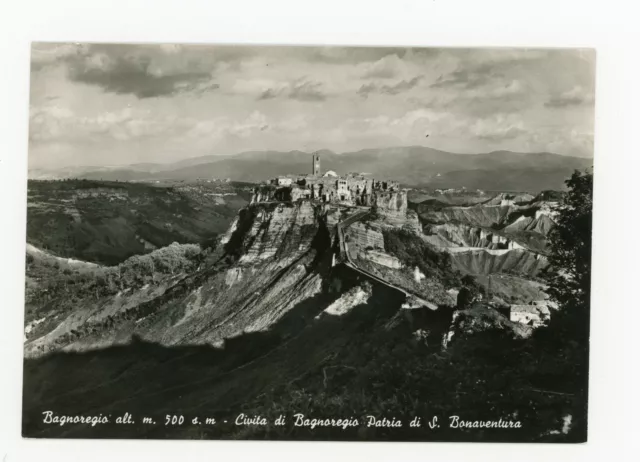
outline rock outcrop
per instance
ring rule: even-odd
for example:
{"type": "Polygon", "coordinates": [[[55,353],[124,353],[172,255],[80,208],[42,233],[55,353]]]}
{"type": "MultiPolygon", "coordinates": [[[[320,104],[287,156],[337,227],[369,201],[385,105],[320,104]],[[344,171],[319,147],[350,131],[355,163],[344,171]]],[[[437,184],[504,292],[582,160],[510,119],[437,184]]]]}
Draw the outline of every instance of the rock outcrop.
{"type": "Polygon", "coordinates": [[[526,338],[531,335],[533,328],[518,322],[513,322],[496,310],[480,303],[476,302],[468,309],[456,311],[455,310],[449,331],[443,342],[443,345],[446,349],[456,338],[463,336],[487,330],[503,330],[507,332],[515,338],[526,338]]]}
{"type": "Polygon", "coordinates": [[[261,260],[268,260],[278,255],[285,264],[292,259],[298,258],[301,252],[308,250],[311,242],[318,230],[317,224],[316,211],[311,203],[305,201],[296,205],[280,204],[269,207],[260,207],[256,209],[249,231],[244,235],[241,244],[244,251],[240,259],[240,264],[246,264],[261,260]]]}
{"type": "Polygon", "coordinates": [[[489,250],[478,249],[474,250],[464,250],[451,253],[451,259],[454,267],[466,274],[471,274],[484,275],[496,273],[507,273],[518,274],[527,277],[537,276],[539,272],[548,266],[548,261],[546,257],[542,255],[533,253],[523,249],[505,250],[489,250]]]}
{"type": "Polygon", "coordinates": [[[167,345],[182,344],[200,344],[223,345],[225,340],[241,334],[265,329],[296,308],[318,298],[317,310],[327,306],[334,295],[328,295],[323,288],[331,263],[332,233],[326,224],[340,219],[339,212],[329,207],[302,202],[295,204],[260,204],[244,208],[222,239],[224,250],[221,260],[213,266],[206,266],[193,273],[177,275],[156,286],[152,286],[96,301],[95,299],[77,300],[77,308],[53,322],[48,331],[39,330],[39,335],[29,339],[25,345],[25,355],[36,356],[58,349],[85,350],[126,342],[134,335],[142,339],[167,345]]]}
{"type": "Polygon", "coordinates": [[[510,319],[512,322],[516,322],[533,327],[538,327],[546,324],[550,320],[551,314],[549,308],[545,305],[538,305],[533,304],[529,305],[511,305],[510,310],[510,319]]]}
{"type": "Polygon", "coordinates": [[[509,217],[519,210],[516,206],[486,205],[476,205],[469,207],[445,207],[440,209],[427,207],[421,205],[417,207],[419,215],[423,222],[438,224],[454,222],[463,223],[477,227],[489,228],[503,225],[509,223],[509,217]]]}
{"type": "Polygon", "coordinates": [[[513,233],[521,231],[529,231],[538,233],[544,236],[548,235],[554,224],[550,214],[546,213],[545,211],[537,210],[534,216],[521,216],[513,222],[505,227],[504,231],[508,233],[513,233]]]}
{"type": "Polygon", "coordinates": [[[407,192],[403,190],[402,191],[374,193],[373,198],[373,205],[380,214],[392,216],[405,216],[407,211],[407,192]]]}
{"type": "MultiPolygon", "coordinates": [[[[466,220],[424,225],[432,234],[423,236],[416,211],[407,209],[406,191],[392,191],[376,194],[374,212],[369,216],[361,209],[313,200],[290,201],[270,200],[272,188],[255,191],[254,203],[241,210],[220,239],[216,259],[208,261],[192,273],[171,275],[152,285],[113,296],[76,300],[73,309],[32,327],[25,348],[26,354],[35,356],[58,349],[84,350],[128,341],[132,335],[165,345],[184,344],[224,345],[226,340],[245,333],[266,330],[284,318],[299,319],[308,315],[291,313],[322,311],[341,297],[348,286],[331,276],[337,250],[337,224],[358,213],[363,221],[351,222],[345,232],[345,249],[362,274],[381,286],[401,288],[400,297],[413,293],[432,307],[455,305],[455,297],[447,292],[440,269],[410,264],[385,249],[385,232],[399,227],[412,238],[411,248],[422,248],[429,239],[436,238],[450,255],[450,259],[441,259],[436,251],[431,258],[463,272],[481,276],[498,273],[514,273],[527,277],[536,276],[547,264],[545,256],[525,249],[514,249],[514,241],[501,232],[483,226],[509,223],[515,232],[535,232],[549,229],[551,215],[531,213],[517,220],[512,219],[518,205],[499,206],[450,207],[428,212],[426,216],[446,220],[455,217],[466,220]]],[[[336,302],[336,313],[350,303],[336,302]]],[[[425,256],[434,251],[424,248],[425,256]]]]}
{"type": "Polygon", "coordinates": [[[452,206],[443,203],[425,202],[416,205],[424,233],[424,240],[437,247],[450,253],[454,267],[467,274],[482,275],[505,273],[517,274],[526,277],[534,277],[547,266],[547,236],[554,226],[554,204],[528,194],[511,194],[501,193],[481,203],[470,206],[452,206]]]}

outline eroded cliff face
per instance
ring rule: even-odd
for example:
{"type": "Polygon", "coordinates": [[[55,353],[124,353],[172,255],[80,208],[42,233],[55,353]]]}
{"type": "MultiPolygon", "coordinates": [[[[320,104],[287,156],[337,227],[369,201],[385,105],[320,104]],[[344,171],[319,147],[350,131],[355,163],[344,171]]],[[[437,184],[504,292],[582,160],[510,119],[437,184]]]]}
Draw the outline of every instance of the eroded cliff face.
{"type": "Polygon", "coordinates": [[[400,190],[402,191],[388,192],[374,193],[373,198],[373,206],[375,206],[380,213],[387,214],[395,214],[402,215],[406,214],[407,208],[407,195],[406,191],[400,190]]]}
{"type": "Polygon", "coordinates": [[[514,241],[503,235],[489,229],[481,228],[459,223],[447,223],[429,227],[428,240],[437,245],[443,241],[448,243],[447,247],[451,247],[453,243],[455,246],[473,248],[502,249],[514,248],[514,241]],[[431,238],[431,235],[437,235],[436,239],[431,238]]]}
{"type": "Polygon", "coordinates": [[[215,264],[206,265],[192,274],[176,276],[159,287],[147,288],[99,300],[78,300],[77,307],[66,316],[56,321],[54,328],[31,339],[25,344],[26,356],[35,356],[54,350],[81,350],[97,348],[130,341],[132,335],[165,345],[186,344],[206,344],[222,346],[226,340],[245,333],[265,330],[288,314],[299,321],[331,303],[332,295],[323,290],[331,265],[331,251],[336,222],[341,219],[339,209],[301,201],[297,204],[261,204],[243,209],[221,241],[225,248],[222,258],[215,264]]]}
{"type": "Polygon", "coordinates": [[[526,277],[536,277],[542,270],[548,266],[548,262],[545,256],[521,249],[511,250],[493,250],[476,249],[474,250],[465,250],[451,253],[451,259],[455,268],[466,274],[481,275],[485,275],[499,273],[517,274],[526,277]]]}
{"type": "Polygon", "coordinates": [[[535,196],[527,193],[512,194],[506,193],[501,193],[496,195],[487,201],[483,202],[484,205],[525,205],[531,202],[535,199],[535,196]]]}
{"type": "Polygon", "coordinates": [[[554,225],[553,219],[551,214],[544,210],[536,210],[535,216],[521,216],[504,228],[505,231],[509,233],[513,233],[521,231],[530,231],[546,236],[554,225]]]}
{"type": "Polygon", "coordinates": [[[254,207],[252,221],[247,233],[242,235],[242,255],[239,262],[242,265],[277,258],[285,265],[299,257],[301,253],[309,250],[311,242],[319,231],[322,209],[316,208],[307,200],[294,205],[280,204],[262,207],[254,207]]]}
{"type": "Polygon", "coordinates": [[[402,227],[407,227],[421,234],[421,226],[418,215],[415,211],[408,208],[407,194],[407,190],[399,190],[399,191],[379,193],[373,195],[371,205],[381,219],[387,226],[402,227]]]}
{"type": "Polygon", "coordinates": [[[490,228],[493,226],[499,226],[508,223],[510,215],[518,211],[518,208],[514,206],[488,205],[477,205],[469,207],[446,207],[441,209],[418,206],[418,212],[422,220],[429,223],[440,224],[454,222],[459,222],[474,226],[490,228]]]}
{"type": "Polygon", "coordinates": [[[475,275],[485,275],[495,273],[514,273],[527,277],[534,277],[547,266],[547,236],[555,224],[553,204],[526,194],[515,195],[500,194],[482,203],[470,206],[451,206],[426,202],[416,206],[424,232],[424,239],[434,246],[450,253],[455,267],[465,273],[475,275]]]}
{"type": "MultiPolygon", "coordinates": [[[[85,350],[129,342],[132,335],[165,345],[206,344],[221,347],[230,339],[251,332],[263,332],[284,321],[297,325],[313,318],[337,300],[348,287],[332,277],[337,247],[337,224],[362,209],[305,200],[294,202],[265,202],[255,203],[242,209],[220,241],[216,260],[206,260],[196,271],[171,275],[139,289],[124,290],[114,296],[97,298],[86,296],[70,302],[70,309],[36,326],[24,345],[26,356],[35,356],[55,350],[85,350]]],[[[365,271],[438,305],[454,305],[438,271],[421,271],[385,250],[384,233],[399,228],[410,231],[415,239],[424,240],[449,253],[453,267],[465,273],[479,275],[506,273],[534,276],[547,264],[545,256],[526,249],[513,248],[511,241],[486,228],[459,222],[429,224],[431,235],[423,235],[416,212],[407,208],[406,191],[378,194],[373,221],[354,222],[349,227],[347,252],[365,271]]],[[[507,223],[517,232],[535,232],[552,226],[551,215],[530,213],[523,219],[507,220],[512,206],[488,206],[484,212],[475,210],[480,207],[451,207],[449,214],[469,214],[468,209],[475,209],[470,220],[507,223]]]]}

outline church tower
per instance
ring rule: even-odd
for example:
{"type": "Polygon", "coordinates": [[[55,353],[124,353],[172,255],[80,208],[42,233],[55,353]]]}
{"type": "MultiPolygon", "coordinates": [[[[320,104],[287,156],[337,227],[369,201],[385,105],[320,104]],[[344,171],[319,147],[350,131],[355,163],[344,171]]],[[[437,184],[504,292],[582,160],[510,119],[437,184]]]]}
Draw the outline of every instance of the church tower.
{"type": "Polygon", "coordinates": [[[312,171],[313,175],[318,176],[320,176],[321,172],[320,163],[320,158],[319,154],[313,154],[312,167],[312,171]]]}

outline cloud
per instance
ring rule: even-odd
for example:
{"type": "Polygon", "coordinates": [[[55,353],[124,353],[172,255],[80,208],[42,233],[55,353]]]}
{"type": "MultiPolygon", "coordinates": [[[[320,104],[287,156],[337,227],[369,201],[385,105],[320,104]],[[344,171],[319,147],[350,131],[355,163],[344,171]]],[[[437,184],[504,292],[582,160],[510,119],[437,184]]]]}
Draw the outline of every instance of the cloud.
{"type": "Polygon", "coordinates": [[[258,98],[260,100],[264,100],[276,98],[284,92],[284,89],[280,89],[268,88],[261,93],[258,98]]]}
{"type": "Polygon", "coordinates": [[[88,140],[102,137],[122,141],[162,135],[174,135],[181,132],[185,127],[193,122],[163,113],[126,107],[119,110],[101,112],[92,116],[85,116],[77,114],[67,107],[51,104],[38,107],[32,107],[30,113],[29,136],[31,141],[38,143],[54,141],[88,140]]]}
{"type": "Polygon", "coordinates": [[[458,111],[471,116],[484,117],[498,113],[516,113],[527,109],[537,102],[546,97],[546,93],[540,94],[541,88],[535,85],[526,74],[513,73],[495,74],[484,66],[479,70],[459,69],[439,78],[429,86],[429,90],[421,95],[414,95],[409,102],[419,107],[430,107],[458,111]]]}
{"type": "MultiPolygon", "coordinates": [[[[390,55],[395,55],[402,57],[413,52],[412,48],[388,47],[349,47],[329,46],[327,47],[293,47],[286,50],[289,52],[299,50],[306,60],[313,62],[331,64],[356,64],[361,63],[374,62],[384,58],[390,55]]],[[[424,49],[424,53],[430,50],[424,49]]]]}
{"type": "Polygon", "coordinates": [[[32,148],[48,157],[48,146],[64,146],[65,153],[54,154],[62,163],[107,161],[125,163],[132,159],[176,160],[185,155],[237,152],[254,149],[292,149],[329,148],[338,152],[376,146],[427,144],[441,150],[459,152],[487,152],[494,149],[546,151],[592,155],[593,109],[584,103],[593,102],[594,72],[593,60],[584,60],[576,50],[564,51],[364,48],[328,47],[221,46],[172,45],[36,44],[32,48],[32,72],[30,90],[32,148]]]}
{"type": "Polygon", "coordinates": [[[587,91],[579,86],[572,87],[572,89],[557,95],[551,97],[545,104],[546,107],[553,108],[562,108],[572,106],[577,106],[585,104],[593,104],[594,101],[594,97],[593,93],[587,91]]]}
{"type": "Polygon", "coordinates": [[[326,99],[326,95],[321,91],[322,84],[318,82],[308,81],[298,81],[292,86],[289,94],[289,98],[304,101],[322,101],[326,99]]]}
{"type": "Polygon", "coordinates": [[[203,146],[207,149],[220,144],[237,143],[250,149],[257,140],[275,139],[280,140],[293,135],[298,136],[308,128],[308,120],[306,116],[297,115],[290,118],[275,119],[268,117],[260,111],[255,110],[245,117],[215,117],[210,119],[196,120],[190,120],[191,124],[178,139],[180,145],[203,146]]]}
{"type": "Polygon", "coordinates": [[[54,105],[37,108],[31,108],[30,112],[29,133],[29,139],[36,142],[43,141],[47,141],[58,138],[66,134],[67,121],[73,117],[73,113],[67,108],[54,105]]]}
{"type": "Polygon", "coordinates": [[[86,45],[67,43],[33,43],[31,50],[31,68],[32,72],[36,72],[44,68],[55,65],[70,58],[85,54],[87,46],[86,45]]]}
{"type": "Polygon", "coordinates": [[[134,95],[140,99],[168,96],[180,93],[201,93],[218,89],[219,85],[214,79],[216,70],[229,53],[206,54],[202,49],[177,45],[68,44],[35,44],[32,49],[32,71],[37,71],[48,66],[61,65],[65,67],[70,81],[96,86],[109,93],[134,95]]]}
{"type": "Polygon", "coordinates": [[[438,88],[470,89],[479,88],[490,84],[496,80],[505,78],[505,74],[526,65],[534,63],[547,57],[549,52],[544,50],[510,49],[479,50],[469,49],[462,49],[449,51],[456,63],[455,69],[438,77],[431,87],[438,88]]]}
{"type": "MultiPolygon", "coordinates": [[[[461,88],[449,91],[440,90],[429,100],[424,103],[430,106],[445,107],[451,108],[455,107],[460,109],[465,108],[468,112],[479,115],[497,112],[522,110],[522,105],[527,103],[527,97],[531,96],[530,89],[527,83],[520,80],[511,80],[497,79],[484,85],[473,86],[472,88],[461,88]]],[[[420,104],[421,100],[417,99],[416,103],[420,104]]]]}
{"type": "Polygon", "coordinates": [[[222,117],[206,120],[196,121],[191,129],[184,136],[199,138],[203,136],[214,139],[221,139],[228,136],[243,138],[248,138],[256,134],[269,128],[266,116],[259,111],[253,111],[249,116],[244,119],[234,119],[226,117],[222,117]]]}
{"type": "Polygon", "coordinates": [[[527,133],[524,127],[524,122],[518,115],[512,114],[498,114],[491,117],[479,119],[470,125],[468,130],[470,134],[482,140],[496,141],[511,140],[527,133]]]}
{"type": "Polygon", "coordinates": [[[463,69],[461,70],[457,70],[452,72],[445,77],[441,75],[430,87],[437,88],[447,88],[454,87],[466,89],[470,89],[477,88],[490,82],[489,73],[488,73],[463,69]]]}
{"type": "Polygon", "coordinates": [[[271,119],[262,112],[255,110],[248,115],[233,117],[226,116],[197,118],[193,117],[180,117],[166,113],[133,107],[126,107],[119,110],[101,112],[91,116],[79,115],[67,107],[52,104],[30,109],[29,139],[36,144],[75,141],[139,141],[143,139],[158,139],[167,137],[187,143],[197,139],[207,142],[223,140],[228,137],[248,139],[261,133],[294,133],[307,127],[309,119],[301,114],[289,118],[271,119]]]}
{"type": "Polygon", "coordinates": [[[411,90],[419,84],[423,78],[421,76],[417,76],[409,80],[402,80],[392,85],[384,84],[386,85],[381,85],[374,83],[363,84],[360,88],[357,93],[364,98],[368,97],[370,94],[375,93],[391,95],[396,95],[411,90]]]}
{"type": "Polygon", "coordinates": [[[388,79],[397,77],[400,71],[400,67],[402,66],[402,61],[397,54],[390,54],[370,64],[365,64],[365,70],[362,76],[364,78],[371,78],[388,79]]]}
{"type": "Polygon", "coordinates": [[[312,102],[323,101],[328,97],[322,90],[323,85],[321,82],[308,80],[302,78],[295,81],[268,88],[261,93],[258,98],[260,100],[264,100],[283,97],[295,100],[312,102]]]}
{"type": "Polygon", "coordinates": [[[531,131],[523,144],[525,150],[534,151],[544,151],[573,156],[579,156],[592,155],[594,147],[594,136],[593,131],[575,128],[568,130],[564,127],[551,127],[545,130],[531,131]]]}
{"type": "Polygon", "coordinates": [[[471,89],[479,88],[505,76],[498,69],[504,66],[505,61],[501,61],[497,63],[491,62],[472,63],[460,62],[457,69],[445,75],[441,75],[431,86],[433,88],[438,88],[471,89]]]}
{"type": "Polygon", "coordinates": [[[484,142],[498,143],[508,141],[527,136],[529,132],[525,127],[525,123],[518,114],[496,114],[488,117],[476,118],[457,113],[427,109],[416,109],[408,112],[398,117],[389,117],[384,115],[368,118],[357,118],[349,120],[347,124],[349,130],[355,132],[397,137],[401,139],[419,140],[424,138],[424,134],[428,133],[438,139],[447,138],[454,138],[460,140],[473,140],[484,142]]]}
{"type": "Polygon", "coordinates": [[[163,96],[167,96],[196,89],[215,89],[219,87],[215,84],[210,82],[212,77],[208,72],[193,70],[165,73],[162,67],[155,65],[152,59],[144,55],[119,57],[111,57],[107,55],[91,55],[83,59],[76,60],[69,66],[69,76],[74,81],[101,87],[104,91],[119,94],[132,94],[141,99],[163,96]]]}

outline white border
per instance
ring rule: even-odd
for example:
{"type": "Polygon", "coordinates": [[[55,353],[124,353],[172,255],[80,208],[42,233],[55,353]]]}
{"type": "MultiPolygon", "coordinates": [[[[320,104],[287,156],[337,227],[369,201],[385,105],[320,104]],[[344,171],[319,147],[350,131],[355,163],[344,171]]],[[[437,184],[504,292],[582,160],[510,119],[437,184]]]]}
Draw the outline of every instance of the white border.
{"type": "Polygon", "coordinates": [[[384,2],[335,0],[312,2],[269,0],[220,2],[212,1],[75,0],[23,1],[4,4],[0,25],[3,64],[0,79],[0,210],[3,224],[0,228],[0,359],[0,455],[4,460],[101,461],[151,459],[157,461],[194,460],[311,460],[343,459],[360,460],[519,460],[627,460],[635,458],[637,405],[636,364],[638,318],[636,221],[637,190],[640,185],[638,115],[638,39],[632,2],[552,1],[461,1],[397,0],[384,2]],[[565,445],[346,443],[83,441],[24,440],[20,436],[22,327],[29,63],[30,40],[204,43],[348,44],[367,45],[597,47],[595,224],[594,235],[591,384],[589,443],[582,445],[565,445]]]}

